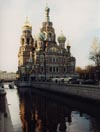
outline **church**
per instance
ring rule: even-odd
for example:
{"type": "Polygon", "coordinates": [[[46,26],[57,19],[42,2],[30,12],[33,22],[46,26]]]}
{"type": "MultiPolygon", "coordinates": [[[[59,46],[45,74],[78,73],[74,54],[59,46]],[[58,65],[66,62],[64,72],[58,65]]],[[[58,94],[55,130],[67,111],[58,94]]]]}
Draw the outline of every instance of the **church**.
{"type": "Polygon", "coordinates": [[[60,37],[59,35],[56,42],[56,35],[55,30],[53,26],[53,24],[50,20],[50,15],[49,17],[50,9],[48,6],[46,6],[45,11],[45,20],[42,24],[42,26],[40,30],[40,32],[36,38],[33,38],[32,33],[32,27],[28,20],[27,19],[22,28],[22,33],[20,41],[21,45],[19,49],[18,58],[18,69],[17,73],[18,73],[20,77],[33,76],[35,80],[36,79],[42,80],[44,79],[46,80],[51,78],[64,77],[74,76],[75,74],[75,67],[76,61],[75,57],[72,56],[71,51],[71,47],[68,41],[67,44],[66,44],[66,38],[63,34],[62,31],[60,37]],[[67,45],[66,47],[65,44],[67,45]]]}

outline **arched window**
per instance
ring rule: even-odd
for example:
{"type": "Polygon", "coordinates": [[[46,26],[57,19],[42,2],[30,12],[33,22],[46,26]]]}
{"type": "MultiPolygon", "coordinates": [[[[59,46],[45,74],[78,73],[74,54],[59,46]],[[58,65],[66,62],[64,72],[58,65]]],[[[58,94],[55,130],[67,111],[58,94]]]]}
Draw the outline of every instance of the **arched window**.
{"type": "Polygon", "coordinates": [[[56,72],[58,72],[58,67],[56,67],[56,72]]]}
{"type": "Polygon", "coordinates": [[[53,67],[53,72],[55,72],[55,67],[53,67]]]}
{"type": "Polygon", "coordinates": [[[52,40],[55,41],[55,34],[52,35],[52,40]]]}
{"type": "Polygon", "coordinates": [[[21,44],[24,45],[24,38],[21,39],[21,44]]]}
{"type": "Polygon", "coordinates": [[[45,71],[44,70],[43,66],[41,66],[41,72],[45,71]]]}
{"type": "Polygon", "coordinates": [[[31,39],[27,38],[27,44],[29,44],[29,40],[31,39]]]}
{"type": "Polygon", "coordinates": [[[66,69],[64,66],[64,71],[65,73],[66,69]]]}
{"type": "Polygon", "coordinates": [[[48,40],[51,41],[52,39],[52,34],[50,32],[48,35],[48,40]]]}
{"type": "Polygon", "coordinates": [[[50,67],[50,72],[52,72],[52,67],[50,67]]]}

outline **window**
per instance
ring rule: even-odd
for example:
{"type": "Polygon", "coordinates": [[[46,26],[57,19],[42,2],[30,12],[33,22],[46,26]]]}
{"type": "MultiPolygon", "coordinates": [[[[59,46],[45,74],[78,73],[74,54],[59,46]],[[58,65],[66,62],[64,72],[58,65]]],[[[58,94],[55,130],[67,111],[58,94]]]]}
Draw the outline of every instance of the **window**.
{"type": "Polygon", "coordinates": [[[43,63],[44,62],[44,58],[42,57],[40,57],[40,62],[43,63]]]}
{"type": "Polygon", "coordinates": [[[44,70],[43,66],[41,66],[41,72],[45,71],[44,70]]]}
{"type": "Polygon", "coordinates": [[[52,39],[52,34],[50,32],[48,35],[48,40],[51,41],[52,39]]]}
{"type": "Polygon", "coordinates": [[[27,44],[29,44],[29,38],[27,38],[27,44]]]}
{"type": "Polygon", "coordinates": [[[55,58],[53,58],[53,62],[55,62],[55,58]]]}
{"type": "Polygon", "coordinates": [[[53,72],[55,72],[55,67],[53,67],[53,72]]]}
{"type": "Polygon", "coordinates": [[[50,72],[52,72],[52,67],[50,67],[50,72]]]}
{"type": "Polygon", "coordinates": [[[65,73],[66,69],[64,66],[64,71],[65,73]]]}
{"type": "Polygon", "coordinates": [[[22,38],[21,40],[22,46],[24,43],[24,38],[22,38]]]}
{"type": "Polygon", "coordinates": [[[56,72],[58,72],[58,67],[56,67],[56,72]]]}

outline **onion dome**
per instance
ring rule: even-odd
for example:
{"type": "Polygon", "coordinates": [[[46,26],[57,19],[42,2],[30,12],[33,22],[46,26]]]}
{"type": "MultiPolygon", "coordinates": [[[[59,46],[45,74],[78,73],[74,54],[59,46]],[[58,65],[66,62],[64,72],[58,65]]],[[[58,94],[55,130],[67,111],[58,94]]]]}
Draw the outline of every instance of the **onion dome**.
{"type": "Polygon", "coordinates": [[[45,40],[45,36],[41,31],[37,36],[37,40],[39,40],[44,41],[45,40]]]}
{"type": "Polygon", "coordinates": [[[28,19],[28,17],[26,17],[26,20],[22,28],[24,30],[32,30],[32,27],[28,19]]]}
{"type": "Polygon", "coordinates": [[[61,43],[65,43],[66,39],[66,38],[63,34],[62,32],[61,34],[58,38],[58,42],[61,43]]]}

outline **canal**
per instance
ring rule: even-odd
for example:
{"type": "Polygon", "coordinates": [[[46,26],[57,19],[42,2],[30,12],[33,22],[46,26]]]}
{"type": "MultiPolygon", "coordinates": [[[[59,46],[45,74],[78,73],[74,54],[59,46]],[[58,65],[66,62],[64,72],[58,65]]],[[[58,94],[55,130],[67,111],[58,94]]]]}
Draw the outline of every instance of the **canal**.
{"type": "Polygon", "coordinates": [[[29,89],[31,90],[25,89],[17,90],[17,88],[13,89],[8,89],[8,87],[6,87],[7,96],[8,104],[10,110],[12,122],[13,122],[14,130],[16,132],[100,132],[100,127],[99,129],[100,123],[100,105],[97,103],[93,102],[89,102],[81,100],[68,97],[61,97],[57,95],[41,91],[35,90],[29,89]]]}

